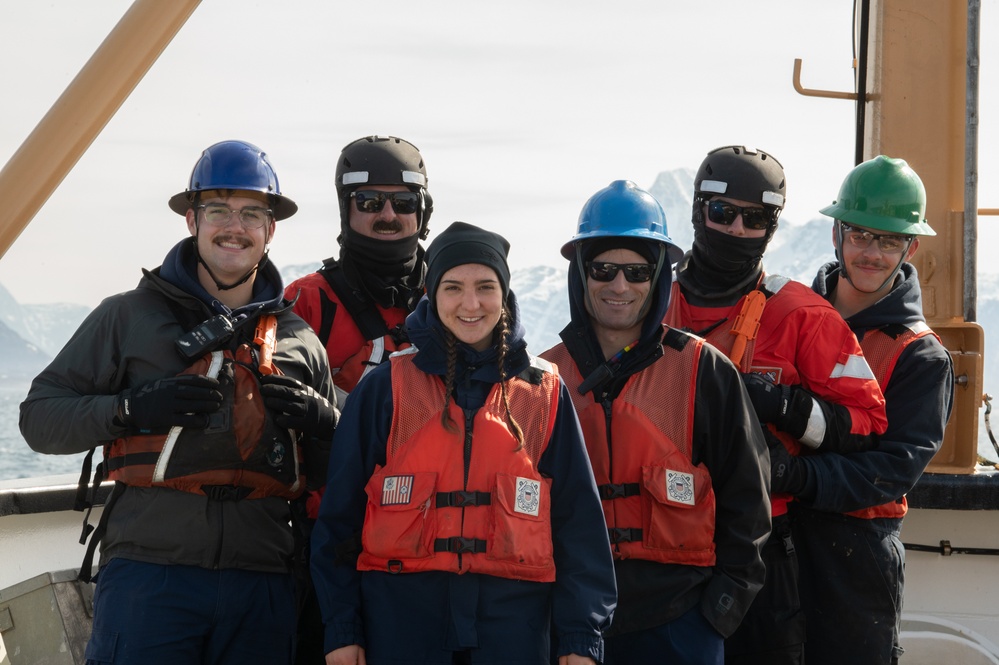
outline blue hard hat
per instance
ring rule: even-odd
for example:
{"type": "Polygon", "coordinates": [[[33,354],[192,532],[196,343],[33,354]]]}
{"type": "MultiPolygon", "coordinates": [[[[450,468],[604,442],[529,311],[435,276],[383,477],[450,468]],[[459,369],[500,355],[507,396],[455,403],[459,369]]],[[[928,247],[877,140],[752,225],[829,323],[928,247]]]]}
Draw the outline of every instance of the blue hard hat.
{"type": "Polygon", "coordinates": [[[217,143],[205,149],[192,171],[188,189],[169,198],[169,206],[175,212],[184,216],[191,207],[197,192],[213,190],[241,190],[259,192],[268,195],[275,220],[281,220],[296,214],[298,207],[294,202],[281,194],[276,173],[266,154],[256,146],[244,141],[232,140],[217,143]]]}
{"type": "Polygon", "coordinates": [[[673,242],[668,235],[665,212],[655,197],[629,180],[617,180],[595,194],[584,205],[579,217],[577,231],[571,240],[562,246],[561,253],[565,258],[572,260],[579,244],[585,241],[605,237],[630,237],[662,243],[666,246],[670,263],[676,263],[683,256],[683,250],[673,242]]]}

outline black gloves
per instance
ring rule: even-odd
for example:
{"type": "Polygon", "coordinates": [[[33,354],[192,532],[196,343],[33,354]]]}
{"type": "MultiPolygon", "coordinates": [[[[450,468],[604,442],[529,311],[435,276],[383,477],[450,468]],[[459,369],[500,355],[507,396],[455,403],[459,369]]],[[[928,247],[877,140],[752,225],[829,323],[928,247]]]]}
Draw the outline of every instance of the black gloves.
{"type": "Polygon", "coordinates": [[[797,497],[805,490],[807,483],[807,469],[805,464],[800,458],[790,455],[782,442],[766,426],[762,427],[769,448],[771,467],[771,494],[789,494],[797,497]]]}
{"type": "Polygon", "coordinates": [[[791,387],[784,385],[776,385],[758,373],[744,373],[742,378],[759,420],[763,423],[776,423],[781,416],[786,413],[791,397],[791,387]]]}
{"type": "Polygon", "coordinates": [[[173,426],[189,427],[202,429],[208,426],[210,414],[220,410],[223,399],[218,380],[200,375],[189,374],[158,380],[140,387],[127,390],[119,395],[116,419],[123,425],[139,431],[152,431],[168,429],[173,426]]]}
{"type": "Polygon", "coordinates": [[[758,373],[744,373],[742,378],[759,420],[763,423],[772,423],[780,430],[788,433],[799,440],[805,433],[813,405],[813,400],[810,394],[799,386],[775,385],[758,373]]]}
{"type": "Polygon", "coordinates": [[[274,418],[278,425],[305,433],[321,440],[328,441],[332,439],[339,416],[336,407],[310,387],[291,377],[280,375],[268,375],[261,378],[261,386],[260,391],[266,406],[274,412],[274,418]]]}

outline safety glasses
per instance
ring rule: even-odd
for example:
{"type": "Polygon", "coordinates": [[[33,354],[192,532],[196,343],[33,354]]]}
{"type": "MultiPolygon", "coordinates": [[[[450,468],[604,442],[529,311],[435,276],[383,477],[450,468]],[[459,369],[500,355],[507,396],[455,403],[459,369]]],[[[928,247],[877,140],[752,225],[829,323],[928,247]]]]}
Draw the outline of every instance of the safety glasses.
{"type": "Polygon", "coordinates": [[[844,240],[859,249],[865,250],[875,241],[880,251],[886,254],[897,254],[907,250],[914,239],[914,235],[892,234],[875,234],[863,229],[851,226],[841,221],[840,224],[844,240]]]}
{"type": "Polygon", "coordinates": [[[414,192],[387,192],[371,190],[358,190],[351,193],[358,211],[366,213],[376,213],[381,211],[387,201],[391,202],[392,207],[396,214],[411,214],[417,211],[419,203],[419,195],[414,192]]]}
{"type": "Polygon", "coordinates": [[[652,280],[655,265],[643,263],[622,264],[594,261],[586,263],[589,278],[599,282],[612,282],[623,269],[626,281],[633,283],[643,283],[652,280]]]}
{"type": "Polygon", "coordinates": [[[237,215],[241,225],[246,230],[260,229],[273,217],[273,210],[264,208],[252,206],[242,208],[238,210],[234,210],[223,204],[206,204],[197,206],[198,210],[203,210],[206,221],[212,226],[223,228],[229,224],[233,214],[237,215]]]}
{"type": "Polygon", "coordinates": [[[722,200],[712,200],[707,202],[707,217],[712,222],[726,226],[731,225],[741,213],[744,227],[753,230],[766,230],[775,220],[775,209],[769,209],[761,207],[741,207],[722,200]]]}

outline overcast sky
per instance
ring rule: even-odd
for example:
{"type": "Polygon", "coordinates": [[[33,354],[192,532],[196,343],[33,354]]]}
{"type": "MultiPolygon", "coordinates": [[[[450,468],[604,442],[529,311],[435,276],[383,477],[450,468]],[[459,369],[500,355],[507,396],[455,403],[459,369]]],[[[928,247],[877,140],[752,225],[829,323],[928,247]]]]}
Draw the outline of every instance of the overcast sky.
{"type": "MultiPolygon", "coordinates": [[[[787,223],[805,223],[834,198],[842,178],[853,165],[854,102],[799,96],[792,88],[793,59],[803,58],[803,86],[852,92],[851,0],[569,1],[510,0],[490,6],[456,1],[331,2],[327,0],[205,0],[0,264],[0,281],[22,303],[69,302],[94,305],[106,295],[134,287],[142,267],[152,268],[187,230],[165,201],[183,189],[202,149],[219,140],[243,138],[269,153],[285,193],[300,205],[300,214],[279,224],[271,256],[279,266],[316,261],[336,253],[337,208],[332,184],[336,157],[345,143],[367,134],[391,134],[410,139],[424,153],[436,206],[432,232],[458,219],[492,228],[510,238],[513,268],[562,262],[557,249],[573,232],[580,207],[591,194],[616,179],[630,179],[647,188],[661,171],[697,166],[708,149],[734,142],[766,149],[783,163],[788,179],[787,223]]],[[[0,164],[7,161],[131,4],[129,0],[29,2],[2,0],[0,164]]],[[[999,58],[983,50],[982,94],[998,88],[999,58]]],[[[995,2],[984,2],[982,35],[999,33],[995,2]]],[[[983,148],[980,171],[984,184],[999,171],[983,148]]],[[[994,136],[983,100],[982,146],[994,136]]],[[[983,184],[979,205],[999,208],[983,184]]]]}

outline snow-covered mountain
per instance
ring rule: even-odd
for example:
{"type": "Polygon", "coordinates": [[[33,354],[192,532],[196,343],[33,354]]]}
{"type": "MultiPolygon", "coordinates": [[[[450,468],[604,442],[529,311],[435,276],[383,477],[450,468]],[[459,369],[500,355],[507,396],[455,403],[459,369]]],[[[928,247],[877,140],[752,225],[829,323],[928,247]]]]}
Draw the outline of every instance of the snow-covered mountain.
{"type": "MultiPolygon", "coordinates": [[[[12,371],[32,376],[60,349],[89,311],[85,306],[69,304],[41,305],[22,305],[0,284],[0,361],[5,369],[0,371],[0,375],[13,376],[12,371]]],[[[568,320],[568,303],[566,291],[566,271],[569,264],[560,260],[556,266],[536,266],[514,269],[510,284],[518,296],[531,350],[538,354],[558,341],[558,333],[568,320]]],[[[833,258],[830,219],[816,218],[805,223],[784,219],[768,250],[765,261],[768,272],[782,274],[809,285],[819,266],[833,258]]],[[[661,173],[648,189],[662,204],[666,212],[670,236],[680,247],[689,248],[692,240],[690,216],[694,169],[679,169],[661,173]]],[[[999,275],[986,275],[980,279],[978,318],[986,333],[986,346],[990,349],[999,348],[999,275]]],[[[321,264],[319,260],[280,267],[285,284],[316,270],[321,264]]],[[[999,354],[986,354],[985,386],[994,388],[999,380],[999,354]]]]}

